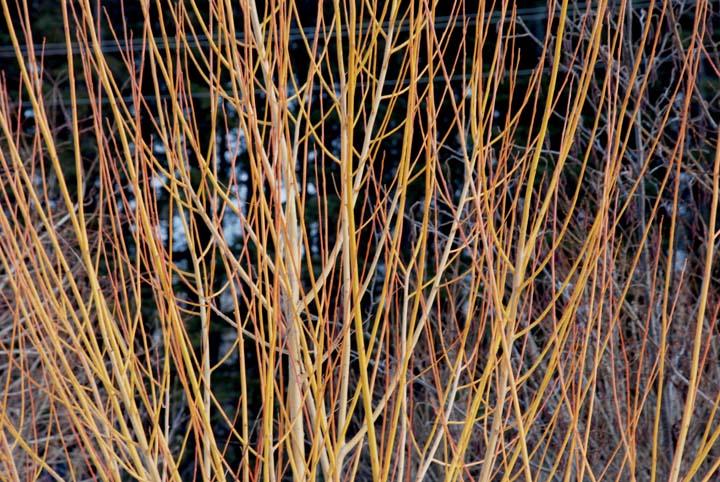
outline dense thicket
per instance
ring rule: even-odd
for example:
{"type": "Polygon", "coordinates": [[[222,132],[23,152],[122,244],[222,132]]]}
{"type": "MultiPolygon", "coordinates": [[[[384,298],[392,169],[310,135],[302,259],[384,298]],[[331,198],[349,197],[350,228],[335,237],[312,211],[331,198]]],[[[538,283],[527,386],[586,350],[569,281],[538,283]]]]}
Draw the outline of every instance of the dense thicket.
{"type": "Polygon", "coordinates": [[[714,480],[720,466],[718,301],[716,246],[719,175],[720,9],[710,1],[538,2],[397,2],[285,1],[137,2],[77,0],[4,4],[0,46],[0,401],[0,474],[10,480],[616,480],[714,480]]]}

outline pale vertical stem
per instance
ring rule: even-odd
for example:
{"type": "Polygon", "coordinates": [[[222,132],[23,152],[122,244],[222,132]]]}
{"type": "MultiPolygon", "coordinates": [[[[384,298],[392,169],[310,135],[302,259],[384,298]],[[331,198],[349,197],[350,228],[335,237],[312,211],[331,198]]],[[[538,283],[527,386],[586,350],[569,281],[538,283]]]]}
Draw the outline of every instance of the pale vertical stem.
{"type": "MultiPolygon", "coordinates": [[[[203,413],[206,420],[210,421],[210,395],[211,389],[210,382],[211,372],[210,368],[209,321],[207,306],[208,302],[205,278],[202,271],[201,262],[198,256],[198,248],[195,244],[191,233],[186,224],[187,241],[192,263],[200,313],[201,331],[201,359],[202,381],[203,413]]],[[[204,480],[210,480],[211,474],[211,425],[203,426],[202,441],[202,471],[204,480]]]]}
{"type": "MultiPolygon", "coordinates": [[[[212,270],[212,265],[204,260],[211,254],[206,251],[206,246],[191,246],[192,235],[186,236],[191,255],[199,304],[201,327],[201,357],[203,382],[202,387],[205,420],[211,421],[211,396],[212,392],[211,377],[210,344],[210,322],[208,308],[210,300],[213,295],[212,270]]],[[[214,443],[212,439],[213,425],[204,426],[202,437],[202,470],[205,480],[210,480],[212,475],[211,454],[214,443]]],[[[210,130],[208,137],[214,140],[216,134],[217,112],[217,97],[215,93],[215,86],[210,84],[210,130]]],[[[217,168],[214,158],[215,141],[210,141],[209,161],[200,165],[207,170],[203,175],[212,175],[217,168]]],[[[213,190],[212,198],[207,194],[206,198],[211,210],[211,215],[215,215],[217,203],[217,191],[213,190]]],[[[219,15],[223,15],[223,7],[221,3],[219,15]]],[[[185,233],[191,233],[187,229],[185,233]]]]}
{"type": "MultiPolygon", "coordinates": [[[[342,220],[343,254],[343,295],[344,310],[347,316],[344,323],[353,323],[359,361],[360,388],[365,418],[373,479],[379,478],[381,470],[378,453],[377,439],[374,426],[372,403],[372,394],[368,373],[368,355],[365,348],[364,329],[360,305],[359,280],[357,262],[356,226],[354,212],[354,186],[355,176],[353,162],[353,131],[355,120],[354,98],[356,89],[357,63],[357,46],[355,36],[358,22],[354,2],[349,2],[349,17],[345,26],[348,42],[348,64],[346,72],[342,64],[342,49],[338,48],[339,74],[341,78],[341,97],[340,101],[341,137],[342,220]]],[[[341,11],[339,0],[334,1],[336,11],[335,24],[338,38],[342,40],[341,11]]]]}
{"type": "MultiPolygon", "coordinates": [[[[300,289],[298,276],[299,272],[300,248],[296,199],[297,183],[294,158],[287,138],[276,87],[273,81],[270,52],[264,46],[265,41],[260,22],[255,1],[251,0],[248,7],[255,44],[259,56],[271,113],[275,136],[272,140],[278,144],[281,168],[280,184],[285,191],[286,200],[282,218],[278,223],[279,248],[282,254],[282,266],[277,266],[287,278],[287,286],[282,297],[282,311],[287,324],[286,331],[289,360],[289,377],[287,391],[287,401],[291,427],[291,435],[289,439],[292,469],[295,480],[304,480],[306,468],[305,455],[305,437],[302,388],[305,374],[302,353],[300,318],[297,311],[300,289]]],[[[285,69],[278,75],[287,74],[285,69]]],[[[278,43],[283,39],[277,38],[278,43]]],[[[288,64],[282,65],[286,69],[288,64]]]]}
{"type": "MultiPolygon", "coordinates": [[[[264,406],[262,411],[263,425],[263,439],[262,443],[264,459],[262,468],[263,470],[263,480],[266,482],[273,482],[276,480],[275,469],[275,456],[273,450],[274,443],[273,438],[274,411],[275,399],[274,384],[277,344],[277,329],[274,312],[275,308],[267,309],[268,341],[269,347],[266,353],[265,364],[265,381],[263,397],[262,396],[264,406]]],[[[263,282],[265,287],[269,287],[269,280],[265,271],[263,282]]],[[[262,317],[259,318],[258,323],[263,323],[262,317]]],[[[269,291],[267,299],[271,299],[271,294],[269,291]]]]}
{"type": "MultiPolygon", "coordinates": [[[[344,341],[341,345],[340,382],[338,409],[338,427],[342,427],[338,432],[338,443],[336,449],[336,462],[333,481],[341,481],[343,463],[346,452],[343,450],[345,442],[345,435],[342,429],[347,424],[348,408],[349,401],[348,398],[350,359],[350,344],[344,341]]],[[[349,307],[349,290],[345,287],[349,285],[343,285],[342,320],[346,320],[350,318],[349,307]]],[[[343,255],[343,279],[345,282],[346,265],[343,255]]],[[[347,336],[344,332],[342,336],[344,338],[347,336]]]]}
{"type": "Polygon", "coordinates": [[[516,258],[512,282],[511,294],[507,309],[500,316],[504,326],[499,329],[500,342],[503,349],[503,356],[499,368],[500,373],[497,386],[496,399],[497,406],[493,412],[493,421],[479,480],[490,481],[495,462],[497,445],[503,428],[503,411],[506,397],[509,390],[508,382],[512,376],[510,353],[515,335],[515,326],[521,294],[526,282],[525,271],[534,247],[535,237],[531,234],[530,239],[525,239],[528,231],[534,184],[543,143],[546,134],[554,100],[555,90],[561,58],[564,31],[568,8],[568,0],[563,0],[557,26],[553,63],[542,120],[530,165],[524,202],[520,229],[518,235],[516,258]]]}
{"type": "Polygon", "coordinates": [[[242,439],[245,445],[242,452],[242,482],[249,482],[250,473],[249,444],[250,446],[249,433],[249,425],[247,372],[245,344],[245,339],[242,326],[243,321],[242,317],[238,315],[240,311],[238,304],[239,295],[233,281],[230,285],[236,313],[235,319],[237,326],[238,348],[239,373],[240,377],[241,433],[242,439]]]}
{"type": "MultiPolygon", "coordinates": [[[[301,320],[296,311],[299,298],[299,282],[297,273],[300,256],[300,244],[298,236],[295,191],[295,174],[294,165],[288,157],[284,161],[283,180],[286,196],[285,220],[287,233],[287,239],[283,240],[284,266],[288,280],[288,291],[283,302],[283,307],[287,328],[289,359],[288,406],[293,435],[291,439],[293,458],[295,462],[295,474],[296,480],[305,480],[305,473],[306,467],[304,446],[305,436],[303,416],[303,398],[302,389],[304,373],[300,339],[302,335],[300,325],[301,320]]],[[[287,154],[289,150],[282,151],[287,154]]]]}
{"type": "MultiPolygon", "coordinates": [[[[348,246],[350,242],[346,216],[342,216],[341,223],[342,255],[342,299],[341,303],[342,313],[342,334],[340,379],[339,412],[338,416],[339,438],[336,457],[335,480],[340,482],[345,453],[344,447],[345,443],[344,428],[347,424],[349,399],[350,359],[350,333],[349,324],[352,316],[351,309],[352,301],[350,267],[350,260],[348,256],[348,246]]],[[[344,98],[346,87],[346,69],[344,59],[344,51],[342,41],[338,40],[337,45],[337,67],[340,80],[340,95],[344,98]]],[[[342,11],[338,0],[334,0],[334,28],[338,39],[342,39],[342,11]]],[[[345,135],[347,128],[344,124],[341,128],[342,143],[341,161],[345,159],[346,145],[345,135]]],[[[344,122],[345,101],[341,97],[335,100],[340,104],[341,116],[344,122]]],[[[344,182],[345,178],[343,173],[343,207],[345,211],[345,194],[346,188],[344,182]]]]}
{"type": "MultiPolygon", "coordinates": [[[[400,3],[394,0],[391,5],[387,23],[389,28],[383,33],[380,22],[371,22],[370,27],[376,34],[376,38],[381,36],[385,37],[385,44],[380,69],[377,75],[376,87],[372,99],[372,106],[365,125],[365,134],[359,156],[357,168],[350,193],[350,206],[353,210],[369,154],[386,79],[390,61],[390,57],[396,37],[395,27],[400,3]]],[[[348,415],[348,390],[350,359],[350,343],[343,343],[341,349],[341,380],[338,413],[338,427],[346,427],[348,415]]],[[[352,297],[350,271],[343,258],[343,297],[342,308],[343,320],[350,320],[353,315],[351,308],[353,302],[352,297]]],[[[338,457],[335,469],[335,476],[339,481],[345,453],[345,432],[342,428],[338,433],[337,453],[338,457]]],[[[347,94],[346,83],[346,73],[344,64],[342,43],[337,44],[338,54],[337,58],[340,75],[341,92],[347,94]]],[[[335,21],[336,33],[341,39],[342,19],[338,2],[335,2],[335,21]]],[[[411,60],[411,70],[416,69],[416,64],[411,60]]],[[[351,331],[345,330],[344,336],[349,337],[351,331]]],[[[350,26],[356,23],[350,20],[350,26]]],[[[343,233],[347,227],[343,225],[343,233]]],[[[346,240],[343,235],[342,242],[346,240]]],[[[378,4],[373,4],[376,9],[378,4]]]]}
{"type": "MultiPolygon", "coordinates": [[[[352,287],[353,275],[351,261],[355,260],[355,255],[350,245],[355,246],[354,227],[350,225],[350,217],[353,213],[352,150],[352,114],[348,114],[348,98],[351,102],[355,91],[350,89],[352,72],[347,72],[344,60],[345,54],[342,43],[342,9],[338,0],[334,0],[334,27],[338,37],[337,48],[337,63],[340,80],[340,98],[337,100],[340,104],[341,130],[341,190],[342,202],[341,233],[343,246],[342,259],[342,310],[343,336],[341,362],[341,381],[339,403],[339,425],[341,433],[347,423],[349,399],[351,321],[353,317],[353,291],[352,287]]],[[[344,450],[337,455],[336,480],[340,480],[344,458],[344,450]]],[[[350,23],[349,28],[354,32],[355,25],[350,23]]],[[[372,463],[374,468],[378,465],[375,458],[372,463]]],[[[360,372],[364,371],[365,365],[361,363],[360,372]]],[[[372,431],[373,427],[367,426],[368,431],[372,431]]],[[[352,50],[353,46],[349,45],[348,51],[352,50]]],[[[359,337],[362,338],[362,329],[359,337]]],[[[373,470],[373,474],[378,473],[373,470]]]]}

